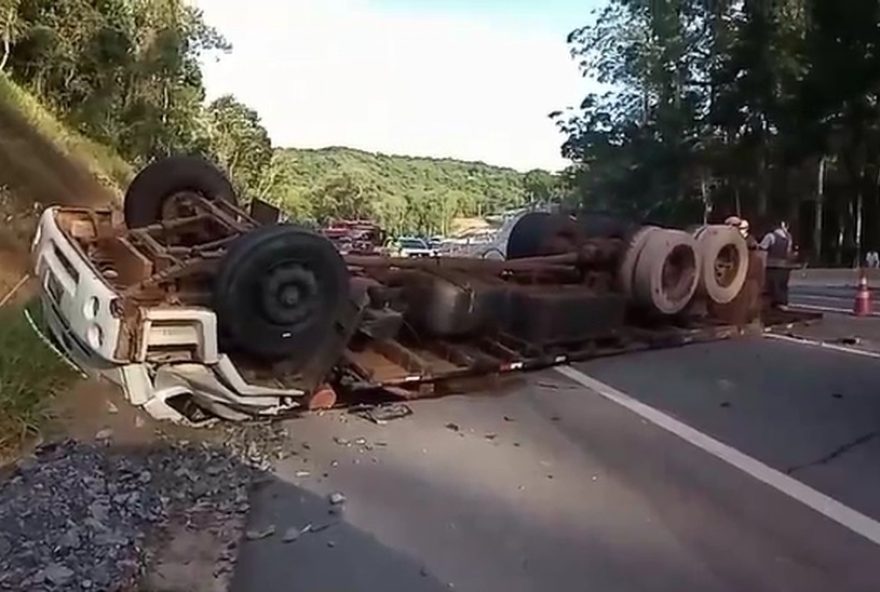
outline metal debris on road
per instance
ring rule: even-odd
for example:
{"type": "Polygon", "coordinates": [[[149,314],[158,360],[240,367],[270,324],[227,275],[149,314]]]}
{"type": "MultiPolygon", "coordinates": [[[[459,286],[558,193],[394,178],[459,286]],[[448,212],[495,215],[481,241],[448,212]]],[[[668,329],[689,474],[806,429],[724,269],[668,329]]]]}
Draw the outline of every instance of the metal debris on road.
{"type": "Polygon", "coordinates": [[[352,407],[349,411],[350,413],[379,425],[381,425],[393,420],[399,419],[413,414],[412,410],[408,405],[401,403],[389,403],[378,405],[359,405],[352,407]]]}
{"type": "Polygon", "coordinates": [[[574,390],[577,388],[576,386],[551,382],[538,382],[537,385],[538,387],[551,390],[574,390]]]}
{"type": "Polygon", "coordinates": [[[287,530],[284,534],[282,538],[282,543],[288,543],[293,542],[299,539],[302,535],[312,531],[312,524],[308,524],[301,528],[296,527],[292,527],[287,530]]]}
{"type": "Polygon", "coordinates": [[[346,497],[342,493],[338,492],[333,492],[328,497],[330,504],[335,505],[340,505],[346,502],[346,497]]]}
{"type": "Polygon", "coordinates": [[[262,529],[258,529],[248,530],[246,533],[246,538],[252,541],[264,539],[269,537],[275,534],[276,530],[275,525],[270,525],[262,529]]]}

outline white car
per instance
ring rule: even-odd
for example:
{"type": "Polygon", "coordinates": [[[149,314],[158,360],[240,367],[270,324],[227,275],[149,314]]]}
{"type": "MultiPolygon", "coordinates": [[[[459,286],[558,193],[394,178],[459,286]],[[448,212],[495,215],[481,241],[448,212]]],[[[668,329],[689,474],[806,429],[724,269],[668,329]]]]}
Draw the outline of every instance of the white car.
{"type": "Polygon", "coordinates": [[[429,246],[425,240],[419,238],[409,237],[403,237],[398,239],[397,244],[397,250],[400,257],[437,257],[437,252],[429,246]]]}

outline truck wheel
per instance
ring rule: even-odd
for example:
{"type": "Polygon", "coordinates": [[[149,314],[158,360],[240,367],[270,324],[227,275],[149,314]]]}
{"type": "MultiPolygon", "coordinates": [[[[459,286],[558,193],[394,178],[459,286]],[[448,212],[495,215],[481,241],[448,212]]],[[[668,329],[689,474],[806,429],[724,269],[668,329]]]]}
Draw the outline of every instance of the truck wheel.
{"type": "Polygon", "coordinates": [[[643,248],[636,264],[632,288],[635,301],[644,307],[666,315],[673,315],[682,311],[690,302],[697,288],[700,267],[700,258],[693,238],[684,231],[661,229],[651,233],[643,248]]]}
{"type": "Polygon", "coordinates": [[[217,315],[219,332],[234,347],[254,356],[269,359],[287,358],[292,367],[300,368],[311,359],[340,319],[349,294],[349,279],[345,263],[329,240],[305,229],[289,225],[261,227],[237,239],[223,260],[214,286],[214,309],[217,315]]]}
{"type": "Polygon", "coordinates": [[[237,203],[235,192],[229,180],[222,171],[209,162],[198,157],[182,156],[174,156],[153,162],[139,172],[128,188],[124,201],[124,219],[129,228],[144,227],[163,219],[163,211],[173,196],[186,193],[196,193],[209,200],[225,200],[233,204],[237,203]]]}
{"type": "Polygon", "coordinates": [[[724,304],[733,301],[742,289],[745,282],[748,269],[748,249],[745,240],[737,229],[722,225],[703,226],[694,233],[702,263],[699,281],[699,290],[715,303],[724,304]]]}
{"type": "Polygon", "coordinates": [[[553,214],[545,212],[531,212],[524,215],[516,222],[509,235],[507,246],[507,259],[524,258],[563,253],[573,251],[580,247],[584,240],[583,233],[574,220],[562,214],[553,214]]]}
{"type": "Polygon", "coordinates": [[[633,277],[635,273],[636,266],[646,243],[654,232],[663,230],[655,226],[644,226],[635,232],[628,241],[618,272],[618,284],[622,293],[629,298],[633,298],[633,277]]]}

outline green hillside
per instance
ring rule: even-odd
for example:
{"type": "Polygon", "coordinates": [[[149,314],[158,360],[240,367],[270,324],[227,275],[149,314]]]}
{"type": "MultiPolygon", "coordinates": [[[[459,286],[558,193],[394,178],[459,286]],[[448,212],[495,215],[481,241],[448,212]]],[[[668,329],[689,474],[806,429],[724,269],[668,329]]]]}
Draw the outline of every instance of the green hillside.
{"type": "Polygon", "coordinates": [[[347,148],[332,147],[318,150],[282,149],[275,153],[264,192],[300,219],[321,220],[334,216],[355,217],[373,217],[392,232],[444,232],[452,218],[459,216],[477,216],[521,205],[526,199],[526,175],[511,169],[492,166],[483,163],[379,154],[347,148]]]}

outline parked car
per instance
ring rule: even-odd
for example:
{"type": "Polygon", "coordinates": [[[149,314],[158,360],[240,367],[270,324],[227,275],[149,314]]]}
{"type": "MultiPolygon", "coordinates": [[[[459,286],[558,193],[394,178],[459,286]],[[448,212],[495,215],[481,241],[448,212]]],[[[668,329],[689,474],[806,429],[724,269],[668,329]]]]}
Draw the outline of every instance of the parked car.
{"type": "Polygon", "coordinates": [[[426,241],[420,238],[412,237],[402,237],[397,240],[397,254],[401,257],[433,257],[437,256],[436,251],[430,247],[426,241]]]}

